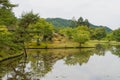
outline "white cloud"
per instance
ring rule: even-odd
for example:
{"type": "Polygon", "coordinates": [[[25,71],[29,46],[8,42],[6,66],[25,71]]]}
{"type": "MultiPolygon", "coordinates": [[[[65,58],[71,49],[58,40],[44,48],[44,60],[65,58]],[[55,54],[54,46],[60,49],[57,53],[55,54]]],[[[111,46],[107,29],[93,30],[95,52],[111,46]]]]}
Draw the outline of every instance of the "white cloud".
{"type": "Polygon", "coordinates": [[[105,25],[113,29],[115,29],[119,27],[120,25],[120,17],[119,19],[120,13],[119,9],[120,5],[119,6],[120,1],[118,0],[11,0],[11,2],[19,4],[19,7],[15,8],[14,11],[17,16],[20,16],[23,11],[27,12],[33,10],[35,12],[40,14],[40,16],[45,18],[50,17],[58,17],[70,19],[74,16],[77,18],[79,18],[81,16],[85,18],[89,19],[89,21],[95,24],[100,25],[105,25]]]}

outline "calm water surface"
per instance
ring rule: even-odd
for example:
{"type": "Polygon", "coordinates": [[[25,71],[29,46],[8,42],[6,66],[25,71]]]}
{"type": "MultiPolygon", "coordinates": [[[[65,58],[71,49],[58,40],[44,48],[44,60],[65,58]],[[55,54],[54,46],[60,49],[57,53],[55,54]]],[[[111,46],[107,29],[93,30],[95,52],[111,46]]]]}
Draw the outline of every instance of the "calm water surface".
{"type": "Polygon", "coordinates": [[[94,49],[93,48],[87,49],[58,49],[44,50],[36,49],[28,50],[28,56],[27,58],[23,56],[0,63],[0,79],[3,80],[120,80],[120,49],[119,47],[101,46],[94,49]]]}

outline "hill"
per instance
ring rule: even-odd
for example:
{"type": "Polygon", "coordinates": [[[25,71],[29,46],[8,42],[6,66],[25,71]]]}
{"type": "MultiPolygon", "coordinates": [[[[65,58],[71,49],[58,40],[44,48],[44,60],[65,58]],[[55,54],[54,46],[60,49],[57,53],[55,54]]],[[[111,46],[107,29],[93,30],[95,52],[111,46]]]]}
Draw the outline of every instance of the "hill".
{"type": "Polygon", "coordinates": [[[55,27],[68,27],[72,24],[71,23],[72,20],[63,19],[61,18],[47,18],[46,21],[53,24],[55,27]]]}
{"type": "Polygon", "coordinates": [[[106,26],[101,26],[95,25],[90,23],[90,27],[92,28],[96,28],[103,27],[105,28],[107,32],[111,32],[113,30],[106,26]]]}
{"type": "MultiPolygon", "coordinates": [[[[47,18],[46,21],[53,24],[55,27],[67,27],[71,26],[72,20],[70,20],[59,18],[47,18]]],[[[95,25],[89,22],[89,26],[92,28],[105,27],[106,31],[108,32],[112,31],[109,27],[105,26],[101,26],[95,25]]]]}

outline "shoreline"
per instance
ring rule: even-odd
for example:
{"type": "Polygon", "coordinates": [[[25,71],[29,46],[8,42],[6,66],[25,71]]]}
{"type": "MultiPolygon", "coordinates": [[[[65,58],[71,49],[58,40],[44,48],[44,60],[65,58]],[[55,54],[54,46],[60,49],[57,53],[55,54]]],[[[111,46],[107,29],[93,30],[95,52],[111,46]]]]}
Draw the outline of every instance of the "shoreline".
{"type": "Polygon", "coordinates": [[[48,48],[41,48],[35,47],[37,48],[25,48],[28,49],[75,49],[88,48],[96,48],[94,47],[60,47],[48,48]]]}
{"type": "Polygon", "coordinates": [[[0,62],[2,62],[10,59],[19,57],[20,56],[24,55],[24,53],[21,53],[21,54],[8,57],[9,58],[4,58],[0,60],[0,62]]]}
{"type": "MultiPolygon", "coordinates": [[[[89,45],[90,42],[88,44],[85,45],[84,43],[81,47],[78,44],[73,45],[72,44],[70,45],[70,43],[68,44],[63,45],[63,42],[62,45],[61,44],[59,45],[59,44],[55,44],[55,45],[53,44],[53,45],[47,44],[47,46],[46,45],[43,46],[44,45],[36,46],[36,45],[32,45],[31,47],[30,45],[26,45],[26,49],[83,49],[83,48],[96,48],[96,46],[95,46],[96,44],[105,44],[109,42],[101,42],[101,43],[98,42],[95,42],[93,43],[91,42],[92,45],[89,45]],[[54,46],[53,45],[54,45],[54,46]]],[[[1,59],[0,59],[0,62],[2,62],[10,59],[15,58],[25,54],[24,53],[14,55],[1,59]]],[[[112,46],[119,45],[119,43],[116,43],[116,42],[110,42],[110,43],[112,46]]]]}

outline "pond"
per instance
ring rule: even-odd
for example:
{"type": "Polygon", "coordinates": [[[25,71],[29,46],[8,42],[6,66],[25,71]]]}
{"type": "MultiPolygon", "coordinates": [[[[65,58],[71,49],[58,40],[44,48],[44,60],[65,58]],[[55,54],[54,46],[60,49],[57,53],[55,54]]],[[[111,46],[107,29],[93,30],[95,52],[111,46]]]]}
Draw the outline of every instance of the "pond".
{"type": "Polygon", "coordinates": [[[42,49],[29,49],[27,50],[28,54],[28,57],[21,56],[10,60],[6,61],[0,63],[0,79],[3,80],[120,80],[120,50],[119,46],[109,46],[103,45],[105,46],[99,46],[96,48],[90,48],[84,49],[86,48],[80,49],[50,49],[46,50],[42,49]]]}

